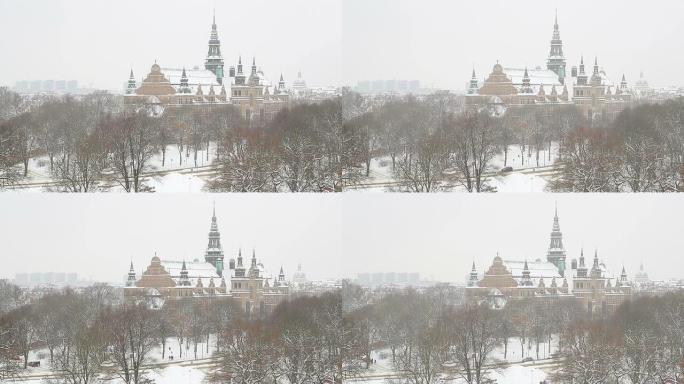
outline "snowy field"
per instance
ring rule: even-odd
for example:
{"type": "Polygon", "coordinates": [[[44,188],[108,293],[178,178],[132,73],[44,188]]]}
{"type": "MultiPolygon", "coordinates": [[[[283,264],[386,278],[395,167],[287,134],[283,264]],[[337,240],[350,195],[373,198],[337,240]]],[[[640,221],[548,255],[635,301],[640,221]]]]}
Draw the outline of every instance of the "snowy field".
{"type": "MultiPolygon", "coordinates": [[[[208,150],[198,151],[196,162],[193,151],[185,150],[180,154],[177,145],[168,145],[163,166],[161,150],[148,161],[149,167],[143,183],[152,191],[163,193],[192,192],[202,192],[213,172],[212,162],[216,154],[216,144],[210,143],[208,150]]],[[[512,167],[513,171],[502,173],[501,170],[504,166],[504,152],[499,153],[491,160],[486,176],[487,184],[498,192],[509,193],[525,192],[545,192],[551,172],[551,167],[558,155],[558,145],[553,143],[549,152],[548,148],[539,152],[539,159],[537,163],[536,152],[527,150],[523,154],[519,145],[510,145],[505,166],[512,167]]],[[[400,186],[393,175],[391,158],[387,155],[372,159],[370,168],[369,177],[363,179],[358,186],[350,187],[346,191],[359,192],[385,192],[398,191],[400,186]]],[[[41,192],[50,190],[50,182],[49,161],[46,155],[30,159],[28,177],[21,181],[21,191],[41,192]]],[[[110,182],[104,188],[110,192],[123,192],[123,188],[115,182],[110,182]]],[[[459,184],[450,189],[454,192],[465,192],[465,188],[459,184]]]]}
{"type": "MultiPolygon", "coordinates": [[[[538,166],[535,151],[521,153],[521,147],[517,145],[509,146],[508,157],[504,166],[504,152],[497,154],[490,163],[486,177],[488,185],[495,188],[497,192],[510,193],[546,192],[550,170],[558,156],[558,145],[553,143],[550,150],[540,150],[538,166]],[[504,173],[500,172],[503,167],[512,167],[513,171],[504,173]]],[[[393,176],[391,156],[383,156],[372,159],[368,178],[362,181],[360,187],[349,188],[350,191],[363,192],[384,192],[396,190],[400,187],[393,176]]],[[[465,187],[456,184],[451,190],[455,192],[466,192],[465,187]]]]}
{"type": "MultiPolygon", "coordinates": [[[[194,344],[186,338],[180,346],[177,338],[168,338],[166,344],[166,353],[162,359],[161,344],[150,352],[150,367],[146,371],[147,377],[153,380],[154,384],[195,383],[201,383],[206,376],[212,362],[211,358],[215,350],[216,342],[215,337],[211,336],[207,345],[206,341],[197,344],[197,357],[195,359],[194,344]]],[[[8,382],[19,384],[36,384],[43,383],[51,374],[49,367],[49,351],[45,349],[30,351],[29,361],[40,361],[40,367],[32,368],[27,368],[20,378],[8,382]]],[[[105,383],[116,384],[124,384],[120,378],[108,376],[103,378],[105,383]]]]}
{"type": "MultiPolygon", "coordinates": [[[[491,364],[496,365],[487,372],[490,379],[495,379],[497,384],[539,383],[547,378],[550,373],[548,365],[552,365],[551,354],[558,352],[558,337],[552,337],[551,346],[548,342],[539,344],[539,359],[537,359],[536,344],[527,342],[521,349],[521,343],[519,338],[509,338],[508,349],[505,359],[503,345],[498,346],[491,354],[491,364]],[[521,362],[525,358],[533,358],[531,362],[521,362]]],[[[370,356],[375,362],[364,373],[364,378],[355,379],[350,381],[356,383],[363,383],[384,384],[391,383],[392,378],[396,378],[397,373],[392,366],[391,355],[391,349],[374,350],[370,356]]],[[[462,384],[466,382],[452,374],[448,372],[441,377],[441,383],[462,384]]]]}

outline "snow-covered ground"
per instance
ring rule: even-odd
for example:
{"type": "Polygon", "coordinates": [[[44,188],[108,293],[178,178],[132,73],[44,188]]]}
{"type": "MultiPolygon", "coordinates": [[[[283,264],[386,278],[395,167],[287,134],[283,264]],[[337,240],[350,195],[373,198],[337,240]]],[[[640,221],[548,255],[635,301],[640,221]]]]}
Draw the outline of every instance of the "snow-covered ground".
{"type": "MultiPolygon", "coordinates": [[[[537,361],[536,344],[527,342],[521,350],[520,338],[510,338],[508,344],[508,351],[504,359],[504,346],[500,345],[492,352],[490,364],[497,366],[488,370],[488,377],[497,380],[497,384],[508,384],[531,383],[537,384],[549,375],[548,366],[552,361],[550,356],[558,351],[558,338],[553,336],[550,348],[548,342],[539,344],[539,357],[537,361]],[[533,358],[531,362],[521,362],[526,358],[533,358]]],[[[371,358],[375,361],[363,374],[364,378],[355,379],[351,382],[360,383],[387,383],[389,379],[396,377],[397,373],[392,366],[391,350],[388,348],[372,351],[371,358]]],[[[448,373],[442,376],[442,383],[457,384],[462,384],[464,381],[448,373]]]]}
{"type": "MultiPolygon", "coordinates": [[[[180,346],[177,338],[168,338],[166,344],[166,353],[162,359],[161,344],[150,352],[149,364],[150,368],[146,370],[147,376],[154,380],[154,384],[193,383],[200,383],[208,373],[208,366],[211,362],[210,358],[213,356],[216,346],[216,338],[212,335],[209,340],[207,349],[207,341],[197,343],[197,357],[195,359],[194,344],[186,338],[180,346]]],[[[31,351],[29,355],[29,362],[40,361],[40,367],[29,368],[21,373],[21,377],[9,382],[20,384],[35,384],[40,383],[51,373],[49,365],[49,352],[47,348],[31,351]]],[[[117,384],[123,384],[119,377],[107,377],[106,383],[117,384]]]]}
{"type": "MultiPolygon", "coordinates": [[[[212,171],[211,164],[216,154],[216,144],[210,143],[208,150],[198,151],[196,162],[193,151],[188,152],[186,147],[180,154],[177,145],[168,145],[163,166],[161,150],[148,161],[149,168],[144,182],[152,191],[165,193],[184,192],[203,192],[212,171]]],[[[522,153],[519,145],[509,146],[508,157],[504,165],[504,152],[500,152],[492,159],[487,174],[487,184],[500,192],[545,192],[551,168],[558,155],[558,145],[553,143],[550,151],[547,149],[540,151],[538,163],[536,157],[536,152],[528,149],[522,153]],[[512,172],[499,172],[505,166],[513,168],[512,172]]],[[[350,187],[347,191],[366,192],[385,192],[397,190],[401,187],[393,175],[391,156],[381,156],[372,159],[370,168],[369,177],[363,179],[358,186],[350,187]]],[[[21,181],[23,191],[43,191],[49,188],[44,184],[51,182],[47,155],[30,159],[28,177],[21,181]]],[[[107,190],[111,192],[123,192],[122,186],[116,185],[108,185],[107,190]]],[[[455,192],[466,192],[463,186],[457,185],[450,189],[455,192]]]]}
{"type": "MultiPolygon", "coordinates": [[[[197,162],[192,150],[188,152],[186,147],[181,154],[178,150],[178,146],[174,144],[167,146],[164,160],[162,165],[163,156],[161,150],[148,160],[148,176],[145,180],[145,185],[151,188],[156,192],[201,192],[207,182],[198,172],[205,170],[212,162],[216,155],[216,147],[215,143],[210,143],[208,150],[200,150],[197,154],[197,162]]],[[[19,190],[28,191],[42,192],[50,188],[44,184],[51,182],[49,158],[45,155],[29,159],[28,176],[19,182],[26,187],[19,190]]],[[[108,186],[107,191],[112,192],[123,192],[123,188],[118,184],[108,186]]],[[[17,166],[17,169],[23,170],[23,166],[17,166]]]]}
{"type": "MultiPolygon", "coordinates": [[[[512,193],[525,192],[545,192],[548,182],[548,174],[558,155],[558,144],[552,143],[550,154],[548,149],[540,151],[538,166],[535,151],[521,153],[521,147],[517,145],[510,146],[507,160],[504,166],[504,155],[503,151],[495,156],[491,161],[487,174],[487,185],[495,188],[497,192],[512,193]],[[513,171],[503,173],[499,172],[505,167],[511,167],[513,171]]],[[[360,182],[361,186],[348,189],[358,192],[384,192],[396,190],[400,188],[393,176],[391,156],[382,156],[372,159],[370,168],[369,177],[360,182]]],[[[457,185],[450,189],[455,192],[465,192],[465,187],[457,185]]]]}

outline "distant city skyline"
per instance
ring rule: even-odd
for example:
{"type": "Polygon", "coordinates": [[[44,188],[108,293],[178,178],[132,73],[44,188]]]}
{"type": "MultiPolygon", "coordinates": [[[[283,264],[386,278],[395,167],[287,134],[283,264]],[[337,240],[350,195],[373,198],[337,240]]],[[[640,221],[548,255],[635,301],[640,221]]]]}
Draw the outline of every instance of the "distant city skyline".
{"type": "Polygon", "coordinates": [[[601,195],[509,194],[485,195],[439,194],[426,196],[386,194],[298,195],[192,195],[158,194],[153,196],[105,195],[70,196],[53,194],[7,194],[0,203],[0,228],[4,241],[0,278],[13,278],[16,273],[47,272],[71,272],[100,281],[121,282],[132,260],[138,275],[145,269],[156,252],[162,259],[183,260],[203,259],[214,200],[226,259],[236,256],[240,246],[247,255],[255,247],[257,258],[273,272],[282,265],[289,279],[300,262],[309,279],[356,278],[359,273],[388,272],[420,273],[420,279],[462,283],[474,261],[480,275],[490,264],[498,252],[503,259],[545,260],[556,202],[568,261],[579,257],[581,247],[591,256],[595,249],[614,274],[624,265],[631,278],[643,262],[647,273],[654,279],[682,278],[684,241],[679,223],[684,201],[675,195],[601,195]]]}

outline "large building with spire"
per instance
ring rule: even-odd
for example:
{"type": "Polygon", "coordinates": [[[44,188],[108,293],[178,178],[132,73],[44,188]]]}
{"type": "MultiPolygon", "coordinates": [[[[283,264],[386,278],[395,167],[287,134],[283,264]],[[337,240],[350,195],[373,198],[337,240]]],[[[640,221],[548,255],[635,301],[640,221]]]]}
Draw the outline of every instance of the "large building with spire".
{"type": "Polygon", "coordinates": [[[592,316],[601,316],[612,312],[623,302],[630,299],[632,295],[632,285],[628,280],[624,267],[619,275],[612,274],[598,256],[599,251],[595,250],[591,269],[586,264],[583,250],[580,251],[579,261],[573,259],[568,269],[566,263],[566,252],[563,244],[557,209],[555,210],[549,246],[545,260],[505,260],[497,254],[492,263],[483,274],[479,274],[475,263],[473,262],[467,283],[466,294],[472,300],[485,300],[495,307],[502,307],[509,300],[526,299],[536,299],[548,301],[571,299],[577,302],[578,306],[592,316]]]}
{"type": "Polygon", "coordinates": [[[229,260],[228,267],[224,266],[224,254],[215,209],[212,215],[207,247],[204,254],[204,260],[195,259],[191,261],[163,259],[155,255],[139,277],[131,261],[124,288],[124,296],[127,302],[144,302],[154,308],[160,308],[168,301],[173,302],[177,300],[223,298],[230,299],[249,316],[262,316],[272,312],[279,303],[289,299],[291,282],[287,280],[282,265],[278,274],[268,273],[262,263],[257,260],[255,250],[253,250],[249,268],[244,266],[241,248],[236,259],[229,260]]]}
{"type": "Polygon", "coordinates": [[[271,120],[280,111],[289,107],[291,96],[303,92],[297,80],[291,88],[286,87],[283,74],[277,83],[271,82],[257,65],[256,58],[252,58],[251,69],[247,75],[243,70],[242,57],[238,58],[236,67],[231,65],[225,73],[225,62],[222,54],[216,19],[214,14],[208,45],[208,49],[203,68],[198,66],[188,67],[162,67],[155,62],[152,66],[148,75],[139,82],[136,81],[133,71],[131,70],[124,94],[124,104],[133,109],[141,105],[157,107],[162,110],[191,106],[198,106],[210,112],[212,105],[234,105],[240,110],[241,114],[250,124],[257,125],[271,120]]]}
{"type": "Polygon", "coordinates": [[[580,58],[579,70],[575,65],[567,73],[567,62],[564,54],[557,13],[556,14],[550,48],[545,67],[505,67],[497,61],[489,75],[480,83],[474,68],[466,92],[466,106],[473,109],[488,108],[498,113],[502,113],[510,108],[514,109],[532,105],[550,108],[566,105],[574,105],[589,122],[612,120],[624,109],[631,104],[633,98],[632,90],[628,88],[624,73],[621,80],[611,80],[606,73],[599,65],[598,58],[594,59],[593,71],[589,74],[585,71],[584,58],[580,58]]]}

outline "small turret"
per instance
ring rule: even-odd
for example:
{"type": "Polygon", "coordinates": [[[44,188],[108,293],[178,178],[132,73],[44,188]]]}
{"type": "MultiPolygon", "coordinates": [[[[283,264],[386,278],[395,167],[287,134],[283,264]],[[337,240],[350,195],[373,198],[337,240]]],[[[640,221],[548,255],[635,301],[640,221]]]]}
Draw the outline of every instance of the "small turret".
{"type": "MultiPolygon", "coordinates": [[[[623,73],[620,85],[620,89],[623,91],[625,91],[627,88],[627,83],[625,75],[623,73]]],[[[642,74],[643,76],[643,73],[642,74]]]]}
{"type": "Polygon", "coordinates": [[[285,84],[284,79],[282,73],[281,73],[278,85],[278,90],[280,91],[284,91],[285,89],[285,84]]]}
{"type": "Polygon", "coordinates": [[[533,282],[532,282],[527,260],[525,260],[524,267],[522,272],[522,276],[521,285],[524,286],[533,286],[533,282]]]}
{"type": "Polygon", "coordinates": [[[581,249],[581,254],[579,260],[579,265],[577,269],[577,277],[580,278],[586,278],[587,276],[587,269],[585,263],[585,259],[583,253],[583,249],[581,249]]]}
{"type": "Polygon", "coordinates": [[[180,274],[179,285],[182,286],[190,286],[191,284],[189,278],[185,260],[183,261],[181,270],[180,274]]]}
{"type": "Polygon", "coordinates": [[[135,286],[136,278],[136,277],[132,261],[131,261],[127,279],[126,284],[127,287],[131,287],[135,286]]]}
{"type": "Polygon", "coordinates": [[[525,67],[524,77],[523,75],[521,93],[526,94],[533,94],[534,92],[531,86],[531,81],[528,73],[528,69],[526,68],[525,67]]]}
{"type": "Polygon", "coordinates": [[[284,271],[282,266],[281,266],[278,278],[279,283],[280,282],[285,282],[285,276],[284,271]]]}
{"type": "Polygon", "coordinates": [[[127,85],[126,94],[135,94],[136,88],[137,88],[136,83],[132,69],[131,68],[129,79],[127,85]]]}
{"type": "Polygon", "coordinates": [[[258,278],[259,276],[259,271],[255,254],[255,250],[253,248],[253,253],[251,261],[251,265],[249,271],[249,276],[252,278],[258,278]]]}
{"type": "Polygon", "coordinates": [[[599,264],[599,260],[597,254],[597,250],[595,250],[595,254],[591,271],[591,277],[594,278],[601,278],[602,276],[601,270],[599,264]]]}
{"type": "Polygon", "coordinates": [[[478,83],[475,72],[475,70],[473,67],[472,74],[467,93],[470,94],[477,94],[478,90],[478,83]]]}
{"type": "Polygon", "coordinates": [[[183,68],[181,76],[179,89],[179,93],[184,94],[190,94],[191,90],[189,86],[188,79],[185,68],[183,68]]]}
{"type": "Polygon", "coordinates": [[[544,97],[546,96],[545,89],[543,84],[540,84],[538,94],[538,96],[543,98],[544,97]]]}
{"type": "Polygon", "coordinates": [[[561,94],[560,99],[563,101],[569,101],[569,95],[567,87],[567,85],[564,85],[563,88],[563,90],[561,94]]]}
{"type": "Polygon", "coordinates": [[[471,270],[469,278],[468,285],[469,287],[473,287],[477,286],[478,280],[478,275],[476,270],[474,261],[473,261],[471,270]]]}

